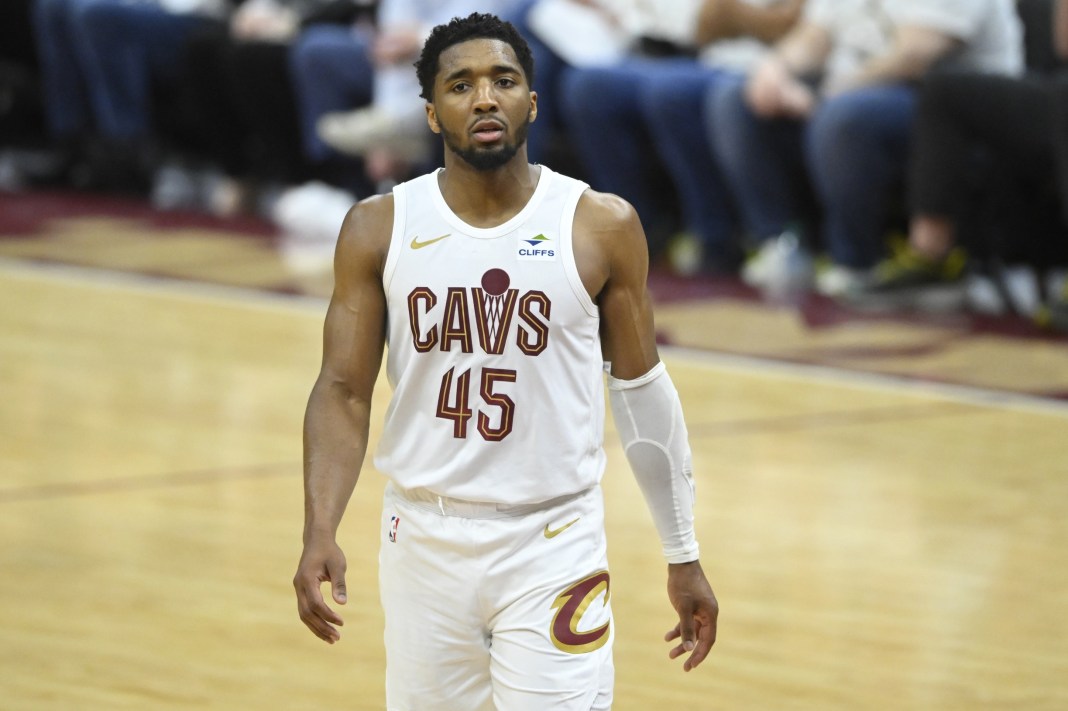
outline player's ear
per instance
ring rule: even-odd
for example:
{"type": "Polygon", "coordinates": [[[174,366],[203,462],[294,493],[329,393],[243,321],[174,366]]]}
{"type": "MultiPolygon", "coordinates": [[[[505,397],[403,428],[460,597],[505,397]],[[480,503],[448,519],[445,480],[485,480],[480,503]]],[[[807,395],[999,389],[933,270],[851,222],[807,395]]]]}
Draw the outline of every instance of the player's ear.
{"type": "Polygon", "coordinates": [[[434,106],[430,101],[425,104],[428,125],[431,131],[436,134],[441,134],[441,128],[436,115],[436,111],[434,106]]]}
{"type": "Polygon", "coordinates": [[[537,97],[538,99],[537,92],[531,90],[530,95],[530,106],[528,114],[528,121],[533,122],[537,117],[537,97]]]}

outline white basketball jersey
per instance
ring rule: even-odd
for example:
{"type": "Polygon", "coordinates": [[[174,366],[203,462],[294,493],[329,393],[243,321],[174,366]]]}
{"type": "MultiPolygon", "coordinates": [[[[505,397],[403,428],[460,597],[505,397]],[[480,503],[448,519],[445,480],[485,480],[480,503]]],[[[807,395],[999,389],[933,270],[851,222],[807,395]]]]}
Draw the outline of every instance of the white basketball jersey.
{"type": "Polygon", "coordinates": [[[512,504],[535,503],[582,491],[599,482],[604,469],[603,432],[605,411],[598,310],[580,280],[572,249],[572,228],[576,206],[587,185],[542,167],[537,187],[527,205],[514,217],[498,227],[479,228],[466,224],[449,209],[440,191],[436,172],[394,187],[394,226],[383,278],[388,310],[387,373],[393,392],[375,459],[376,467],[402,488],[426,488],[439,495],[468,500],[512,504]]]}

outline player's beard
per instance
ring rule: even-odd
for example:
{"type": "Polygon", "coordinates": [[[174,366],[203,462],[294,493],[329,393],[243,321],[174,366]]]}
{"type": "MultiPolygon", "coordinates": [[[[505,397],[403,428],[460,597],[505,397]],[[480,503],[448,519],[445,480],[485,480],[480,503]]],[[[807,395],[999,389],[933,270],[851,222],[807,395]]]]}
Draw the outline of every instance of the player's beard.
{"type": "Polygon", "coordinates": [[[462,147],[454,134],[443,129],[442,134],[445,146],[478,171],[491,171],[506,165],[526,142],[530,123],[529,114],[527,118],[522,124],[518,126],[513,140],[493,146],[472,145],[466,148],[462,147]]]}

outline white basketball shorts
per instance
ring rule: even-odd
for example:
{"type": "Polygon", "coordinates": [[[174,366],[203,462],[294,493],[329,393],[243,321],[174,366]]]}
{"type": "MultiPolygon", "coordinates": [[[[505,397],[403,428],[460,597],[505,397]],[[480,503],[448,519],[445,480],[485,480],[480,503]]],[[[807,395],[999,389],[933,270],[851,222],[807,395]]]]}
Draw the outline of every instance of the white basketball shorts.
{"type": "Polygon", "coordinates": [[[443,499],[424,491],[401,491],[389,485],[385,494],[380,557],[380,588],[385,620],[387,710],[392,711],[591,711],[611,708],[614,671],[612,660],[613,633],[601,488],[535,506],[508,506],[443,499]]]}

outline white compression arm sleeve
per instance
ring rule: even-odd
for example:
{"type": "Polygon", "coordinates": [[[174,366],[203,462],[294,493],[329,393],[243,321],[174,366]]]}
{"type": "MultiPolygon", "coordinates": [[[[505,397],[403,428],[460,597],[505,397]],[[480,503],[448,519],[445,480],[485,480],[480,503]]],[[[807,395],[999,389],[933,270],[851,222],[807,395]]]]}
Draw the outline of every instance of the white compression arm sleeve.
{"type": "Polygon", "coordinates": [[[614,418],[627,458],[645,498],[661,540],[665,557],[669,563],[683,563],[698,560],[699,551],[694,529],[693,512],[695,490],[687,431],[678,394],[663,363],[659,363],[646,374],[634,380],[624,380],[608,377],[609,399],[614,418]]]}

